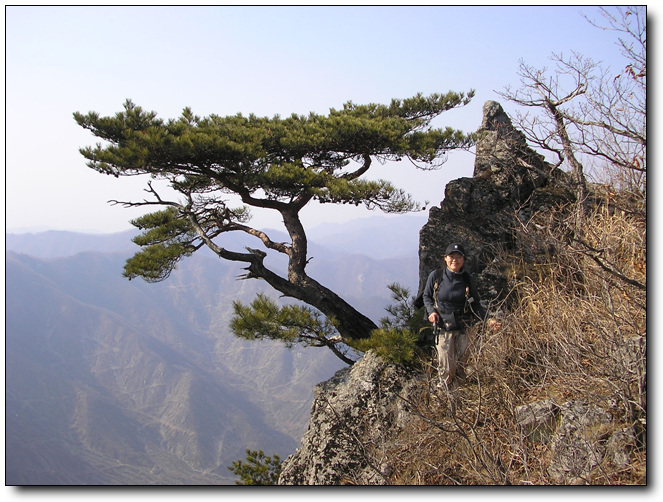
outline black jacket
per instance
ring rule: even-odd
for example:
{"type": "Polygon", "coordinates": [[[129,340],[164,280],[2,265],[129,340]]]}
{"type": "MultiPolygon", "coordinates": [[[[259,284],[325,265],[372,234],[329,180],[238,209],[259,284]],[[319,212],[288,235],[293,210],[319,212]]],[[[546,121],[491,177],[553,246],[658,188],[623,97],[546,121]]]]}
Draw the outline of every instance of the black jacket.
{"type": "Polygon", "coordinates": [[[423,300],[428,316],[435,311],[435,302],[434,295],[435,283],[438,282],[437,300],[439,312],[446,313],[456,312],[467,322],[486,319],[487,313],[480,303],[480,297],[474,280],[468,272],[455,273],[445,267],[441,269],[437,269],[430,274],[423,292],[423,300]],[[466,290],[469,286],[469,302],[466,309],[466,290]]]}

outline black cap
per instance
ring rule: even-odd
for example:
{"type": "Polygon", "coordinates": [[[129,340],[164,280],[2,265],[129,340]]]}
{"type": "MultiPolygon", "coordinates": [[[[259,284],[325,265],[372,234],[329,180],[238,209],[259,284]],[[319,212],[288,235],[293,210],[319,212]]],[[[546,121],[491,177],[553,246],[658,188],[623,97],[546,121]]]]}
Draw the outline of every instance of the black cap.
{"type": "Polygon", "coordinates": [[[465,252],[464,248],[461,244],[457,243],[451,243],[447,248],[445,252],[445,256],[450,254],[454,252],[457,252],[464,256],[465,256],[465,252]]]}

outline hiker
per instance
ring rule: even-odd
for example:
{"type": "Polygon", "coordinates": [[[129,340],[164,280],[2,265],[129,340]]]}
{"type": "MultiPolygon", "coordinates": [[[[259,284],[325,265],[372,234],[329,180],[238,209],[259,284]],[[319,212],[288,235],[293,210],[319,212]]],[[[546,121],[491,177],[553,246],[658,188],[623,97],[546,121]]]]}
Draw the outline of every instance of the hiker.
{"type": "MultiPolygon", "coordinates": [[[[465,328],[475,321],[486,321],[487,313],[480,303],[480,297],[473,278],[464,268],[465,254],[464,247],[458,243],[452,243],[445,249],[443,268],[433,271],[429,276],[423,294],[423,299],[429,321],[437,326],[436,348],[438,355],[438,369],[440,381],[439,388],[450,388],[456,376],[458,363],[462,363],[469,344],[469,338],[465,328]]],[[[487,321],[488,326],[497,329],[501,325],[493,318],[487,321]]]]}

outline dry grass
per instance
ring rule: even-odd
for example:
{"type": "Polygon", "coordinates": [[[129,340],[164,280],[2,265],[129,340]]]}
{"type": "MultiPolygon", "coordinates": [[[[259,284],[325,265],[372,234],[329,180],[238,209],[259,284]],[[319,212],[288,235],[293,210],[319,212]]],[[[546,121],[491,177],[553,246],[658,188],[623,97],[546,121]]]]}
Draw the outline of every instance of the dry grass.
{"type": "Polygon", "coordinates": [[[591,431],[589,440],[602,443],[615,431],[632,425],[639,435],[626,467],[614,465],[606,457],[575,483],[590,484],[646,484],[646,254],[646,214],[643,208],[619,209],[621,202],[612,194],[585,213],[570,207],[543,212],[517,231],[519,254],[505,257],[504,268],[512,267],[513,288],[500,332],[474,336],[467,380],[452,394],[429,392],[431,372],[419,382],[427,397],[416,403],[417,419],[399,433],[388,453],[393,472],[390,481],[396,484],[554,484],[548,467],[555,451],[544,429],[533,436],[520,429],[515,416],[517,406],[550,398],[557,404],[580,399],[610,413],[612,421],[591,431]]]}

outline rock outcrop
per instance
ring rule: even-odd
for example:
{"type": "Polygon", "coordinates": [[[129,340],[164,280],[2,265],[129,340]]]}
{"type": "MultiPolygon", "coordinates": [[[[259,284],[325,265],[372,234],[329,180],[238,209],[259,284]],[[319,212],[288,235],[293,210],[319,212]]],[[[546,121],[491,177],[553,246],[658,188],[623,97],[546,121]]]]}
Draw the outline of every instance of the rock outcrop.
{"type": "Polygon", "coordinates": [[[515,129],[508,116],[497,102],[489,101],[484,104],[482,124],[477,131],[476,157],[473,177],[453,180],[446,185],[444,198],[439,207],[431,207],[429,214],[429,219],[420,232],[419,265],[419,293],[423,290],[429,273],[442,264],[444,250],[450,242],[464,242],[467,251],[466,266],[478,279],[480,294],[485,302],[497,298],[506,291],[506,278],[490,267],[497,254],[509,249],[512,243],[512,230],[519,219],[527,219],[533,209],[551,205],[562,200],[569,200],[570,192],[559,188],[561,184],[551,182],[567,175],[563,172],[546,163],[543,157],[529,147],[523,133],[515,129]]]}
{"type": "Polygon", "coordinates": [[[548,399],[517,407],[515,411],[518,423],[525,437],[536,441],[549,443],[552,454],[546,471],[554,484],[584,484],[591,474],[602,462],[607,461],[617,469],[626,469],[630,463],[630,452],[636,448],[636,438],[638,434],[635,427],[631,426],[614,429],[610,410],[595,406],[582,399],[567,401],[558,406],[553,400],[548,399]]]}
{"type": "Polygon", "coordinates": [[[361,361],[336,373],[333,378],[316,386],[309,428],[302,441],[302,445],[284,464],[279,483],[283,485],[380,485],[389,484],[390,467],[387,460],[385,438],[392,437],[411,419],[406,402],[418,399],[419,386],[414,374],[400,366],[388,365],[373,353],[369,351],[361,361]]]}

